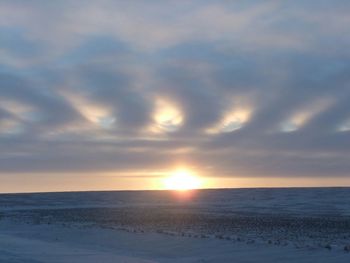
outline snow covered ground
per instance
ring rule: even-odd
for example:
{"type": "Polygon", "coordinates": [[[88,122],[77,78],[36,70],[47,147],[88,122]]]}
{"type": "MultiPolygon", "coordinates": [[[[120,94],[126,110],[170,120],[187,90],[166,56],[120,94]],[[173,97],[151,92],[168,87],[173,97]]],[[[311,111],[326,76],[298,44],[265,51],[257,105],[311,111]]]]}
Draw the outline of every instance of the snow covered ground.
{"type": "Polygon", "coordinates": [[[350,253],[345,250],[350,244],[350,188],[306,188],[304,189],[253,189],[205,190],[179,194],[175,192],[159,191],[115,192],[94,192],[0,195],[0,262],[8,263],[71,262],[221,262],[350,262],[350,253]]]}

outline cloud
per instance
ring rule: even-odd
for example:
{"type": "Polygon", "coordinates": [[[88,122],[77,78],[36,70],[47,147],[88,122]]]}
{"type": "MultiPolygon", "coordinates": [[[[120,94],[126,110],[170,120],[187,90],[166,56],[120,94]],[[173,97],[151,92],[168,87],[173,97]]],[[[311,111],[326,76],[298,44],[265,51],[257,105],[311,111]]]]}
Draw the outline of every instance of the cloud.
{"type": "Polygon", "coordinates": [[[347,14],[350,8],[347,1],[333,1],[331,5],[314,1],[304,3],[293,1],[267,1],[263,3],[252,1],[139,1],[130,3],[123,1],[62,1],[53,3],[38,1],[0,1],[0,45],[0,99],[0,175],[6,173],[42,172],[61,173],[118,171],[122,173],[129,171],[161,170],[180,162],[188,163],[213,176],[272,176],[301,177],[348,176],[349,168],[350,68],[348,47],[350,43],[347,14]]]}

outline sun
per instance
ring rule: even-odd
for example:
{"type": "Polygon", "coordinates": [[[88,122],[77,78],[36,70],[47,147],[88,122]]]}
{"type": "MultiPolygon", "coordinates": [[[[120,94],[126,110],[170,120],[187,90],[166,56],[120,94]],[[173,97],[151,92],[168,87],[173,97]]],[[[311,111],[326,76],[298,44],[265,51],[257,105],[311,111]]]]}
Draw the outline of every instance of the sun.
{"type": "Polygon", "coordinates": [[[163,180],[163,185],[164,189],[169,190],[177,190],[184,191],[193,189],[197,189],[201,187],[202,183],[199,177],[195,176],[191,171],[183,169],[180,169],[173,172],[167,177],[163,180]]]}

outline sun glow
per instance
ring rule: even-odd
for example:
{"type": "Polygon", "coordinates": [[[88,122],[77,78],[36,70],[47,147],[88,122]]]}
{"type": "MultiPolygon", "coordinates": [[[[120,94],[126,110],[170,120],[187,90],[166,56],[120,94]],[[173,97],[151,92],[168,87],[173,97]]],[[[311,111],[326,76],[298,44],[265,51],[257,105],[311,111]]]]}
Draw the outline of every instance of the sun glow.
{"type": "Polygon", "coordinates": [[[180,169],[182,170],[177,170],[170,174],[170,176],[166,177],[163,181],[163,185],[164,189],[169,190],[179,190],[183,191],[187,190],[196,189],[200,188],[202,186],[202,182],[199,177],[195,176],[191,171],[180,169]]]}

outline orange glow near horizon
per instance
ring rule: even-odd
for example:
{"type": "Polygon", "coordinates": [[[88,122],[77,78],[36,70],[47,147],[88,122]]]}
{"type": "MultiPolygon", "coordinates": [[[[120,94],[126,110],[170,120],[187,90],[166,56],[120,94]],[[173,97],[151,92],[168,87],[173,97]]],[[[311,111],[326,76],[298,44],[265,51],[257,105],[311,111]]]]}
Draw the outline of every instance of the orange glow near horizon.
{"type": "Polygon", "coordinates": [[[3,180],[0,185],[0,193],[38,192],[77,191],[87,191],[140,190],[173,190],[183,196],[191,193],[190,189],[217,188],[248,188],[271,187],[338,187],[336,186],[350,187],[350,178],[338,177],[326,177],[318,178],[316,183],[315,177],[301,177],[297,178],[293,177],[233,177],[225,176],[227,177],[211,176],[203,171],[196,171],[186,168],[167,171],[161,171],[145,173],[141,172],[137,172],[119,173],[115,171],[106,173],[75,173],[73,177],[71,173],[38,173],[34,174],[30,173],[20,173],[15,176],[11,173],[2,175],[3,180]],[[195,178],[188,180],[186,178],[195,178]]]}
{"type": "Polygon", "coordinates": [[[162,188],[166,190],[175,190],[184,191],[194,189],[198,189],[202,187],[203,186],[203,182],[202,181],[199,177],[194,175],[190,170],[184,169],[178,169],[170,174],[168,177],[164,178],[162,182],[163,182],[162,188]]]}

